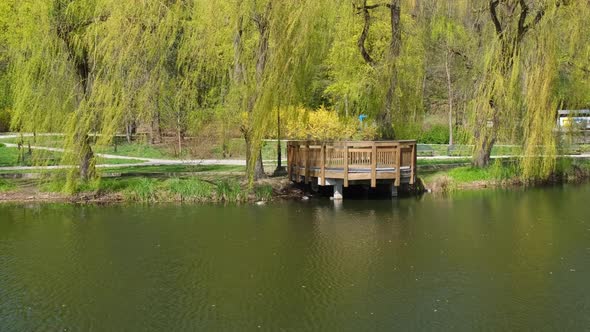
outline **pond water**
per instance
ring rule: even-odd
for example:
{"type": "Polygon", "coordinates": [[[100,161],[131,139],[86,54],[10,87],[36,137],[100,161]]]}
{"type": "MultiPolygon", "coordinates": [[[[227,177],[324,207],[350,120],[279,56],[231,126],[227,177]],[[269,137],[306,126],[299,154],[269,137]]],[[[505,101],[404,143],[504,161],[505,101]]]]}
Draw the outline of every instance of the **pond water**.
{"type": "Polygon", "coordinates": [[[590,329],[590,186],[573,186],[522,191],[482,191],[456,194],[450,197],[427,196],[394,200],[333,202],[326,200],[270,204],[266,206],[178,205],[142,206],[0,205],[0,331],[69,331],[286,330],[349,331],[372,330],[586,330],[590,329]]]}

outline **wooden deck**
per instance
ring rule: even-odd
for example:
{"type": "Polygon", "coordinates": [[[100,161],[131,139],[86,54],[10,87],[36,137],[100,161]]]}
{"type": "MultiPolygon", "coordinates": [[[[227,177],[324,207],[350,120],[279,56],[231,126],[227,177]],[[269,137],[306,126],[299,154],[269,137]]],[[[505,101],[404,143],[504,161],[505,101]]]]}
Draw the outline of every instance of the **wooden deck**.
{"type": "Polygon", "coordinates": [[[398,188],[401,184],[414,184],[416,177],[416,141],[353,141],[331,142],[303,141],[289,141],[287,148],[289,177],[292,181],[316,184],[323,186],[330,185],[337,185],[341,179],[343,187],[347,187],[352,183],[367,183],[374,188],[379,183],[388,183],[398,188]]]}

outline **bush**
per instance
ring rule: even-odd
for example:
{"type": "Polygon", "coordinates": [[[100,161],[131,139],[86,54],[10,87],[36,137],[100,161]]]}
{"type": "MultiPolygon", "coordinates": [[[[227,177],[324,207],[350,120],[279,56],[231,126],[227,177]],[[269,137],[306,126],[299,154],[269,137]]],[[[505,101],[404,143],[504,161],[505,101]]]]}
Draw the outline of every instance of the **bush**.
{"type": "Polygon", "coordinates": [[[430,144],[449,144],[449,134],[448,127],[441,125],[436,125],[427,130],[428,131],[423,131],[418,140],[419,143],[430,144]]]}
{"type": "Polygon", "coordinates": [[[361,129],[359,121],[355,118],[348,118],[339,116],[337,112],[322,107],[317,110],[307,110],[303,108],[295,110],[293,114],[286,119],[285,131],[286,137],[293,139],[333,140],[352,139],[374,139],[378,129],[370,122],[366,120],[361,129]]]}

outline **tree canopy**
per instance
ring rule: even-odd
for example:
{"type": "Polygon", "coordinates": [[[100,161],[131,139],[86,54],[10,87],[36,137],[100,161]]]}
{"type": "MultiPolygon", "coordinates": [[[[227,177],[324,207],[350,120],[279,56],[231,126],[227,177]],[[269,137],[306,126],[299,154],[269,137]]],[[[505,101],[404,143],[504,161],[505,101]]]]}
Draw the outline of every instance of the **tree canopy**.
{"type": "Polygon", "coordinates": [[[474,165],[487,166],[492,148],[499,141],[523,146],[521,166],[526,178],[546,178],[554,167],[559,145],[553,131],[558,107],[581,108],[590,105],[590,29],[583,19],[590,14],[590,3],[580,0],[476,0],[454,1],[418,0],[219,0],[116,1],[112,0],[5,0],[0,3],[0,123],[10,116],[10,128],[24,133],[59,132],[66,133],[64,162],[81,165],[71,173],[72,181],[94,177],[94,148],[109,145],[116,134],[125,134],[130,141],[139,126],[147,130],[151,144],[160,142],[164,133],[174,134],[180,151],[186,133],[197,135],[204,121],[218,124],[224,150],[228,138],[238,132],[246,142],[248,170],[253,179],[263,176],[260,143],[280,117],[301,118],[301,109],[311,112],[330,110],[346,123],[364,113],[375,125],[377,138],[414,138],[434,124],[448,125],[451,140],[474,143],[474,165]]]}

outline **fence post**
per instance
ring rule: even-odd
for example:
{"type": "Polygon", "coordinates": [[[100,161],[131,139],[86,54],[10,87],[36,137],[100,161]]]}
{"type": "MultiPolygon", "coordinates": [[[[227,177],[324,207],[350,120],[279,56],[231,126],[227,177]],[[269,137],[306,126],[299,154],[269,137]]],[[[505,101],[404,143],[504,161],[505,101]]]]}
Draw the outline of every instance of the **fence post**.
{"type": "Polygon", "coordinates": [[[348,173],[349,169],[348,165],[349,161],[349,148],[348,143],[345,143],[344,152],[344,177],[344,187],[348,187],[348,173]]]}
{"type": "Polygon", "coordinates": [[[414,184],[415,182],[416,171],[417,163],[417,145],[415,141],[412,145],[412,150],[411,167],[411,171],[410,184],[414,184]]]}
{"type": "Polygon", "coordinates": [[[310,150],[309,141],[306,141],[306,151],[305,170],[305,184],[307,184],[311,181],[309,181],[310,175],[310,161],[311,163],[310,154],[310,150]]]}
{"type": "Polygon", "coordinates": [[[326,155],[326,146],[325,142],[323,142],[321,148],[321,185],[324,186],[326,185],[325,173],[326,155]]]}
{"type": "Polygon", "coordinates": [[[396,172],[394,186],[400,186],[401,182],[401,161],[402,149],[400,143],[396,143],[396,172]]]}
{"type": "Polygon", "coordinates": [[[371,187],[374,188],[376,187],[377,169],[376,171],[377,165],[377,147],[375,142],[373,140],[372,144],[371,161],[371,187]]]}

